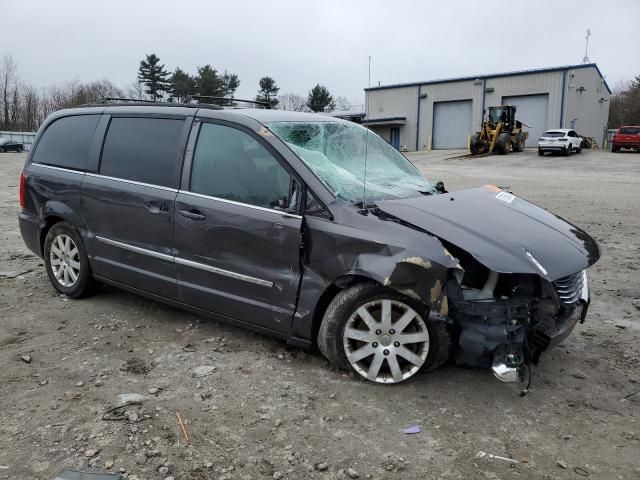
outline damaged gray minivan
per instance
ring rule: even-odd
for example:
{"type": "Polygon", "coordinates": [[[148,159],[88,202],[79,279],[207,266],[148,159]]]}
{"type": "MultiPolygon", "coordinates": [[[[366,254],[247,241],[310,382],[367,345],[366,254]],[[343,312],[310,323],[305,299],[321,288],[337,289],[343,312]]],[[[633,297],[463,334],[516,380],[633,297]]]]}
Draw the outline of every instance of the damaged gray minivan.
{"type": "Polygon", "coordinates": [[[20,229],[28,247],[43,258],[50,281],[58,291],[74,298],[88,294],[97,282],[109,284],[201,314],[242,325],[286,339],[289,344],[310,349],[316,346],[331,362],[376,383],[400,383],[418,372],[437,368],[451,358],[461,365],[491,368],[501,381],[526,380],[542,352],[562,341],[587,314],[589,295],[586,270],[601,256],[596,242],[580,228],[494,185],[447,193],[441,183],[437,189],[404,157],[379,136],[357,124],[321,115],[259,109],[225,110],[204,104],[140,104],[94,105],[56,112],[43,123],[28,158],[20,181],[20,229]]]}

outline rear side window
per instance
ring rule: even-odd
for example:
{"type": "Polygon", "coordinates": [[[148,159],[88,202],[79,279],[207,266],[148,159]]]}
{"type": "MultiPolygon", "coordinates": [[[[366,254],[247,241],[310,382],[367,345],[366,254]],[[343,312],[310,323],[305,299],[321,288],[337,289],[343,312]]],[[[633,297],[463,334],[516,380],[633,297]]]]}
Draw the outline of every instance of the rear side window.
{"type": "Polygon", "coordinates": [[[177,188],[180,169],[181,165],[179,156],[180,140],[185,121],[181,119],[170,119],[133,117],[127,118],[115,117],[111,119],[104,143],[100,167],[100,173],[107,176],[167,187],[177,188]]]}
{"type": "Polygon", "coordinates": [[[32,161],[38,163],[77,170],[86,170],[88,162],[89,153],[95,130],[100,119],[100,115],[79,115],[75,116],[63,117],[53,122],[45,131],[36,148],[32,161]]]}

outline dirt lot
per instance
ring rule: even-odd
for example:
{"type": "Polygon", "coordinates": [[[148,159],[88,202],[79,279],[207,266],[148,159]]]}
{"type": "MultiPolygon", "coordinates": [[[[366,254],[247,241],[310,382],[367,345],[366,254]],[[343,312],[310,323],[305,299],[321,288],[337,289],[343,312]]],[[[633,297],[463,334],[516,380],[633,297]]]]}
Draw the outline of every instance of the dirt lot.
{"type": "Polygon", "coordinates": [[[442,154],[413,154],[412,158],[431,180],[444,180],[449,190],[489,183],[504,186],[581,226],[600,242],[604,256],[590,272],[592,303],[589,317],[562,346],[546,354],[534,372],[532,393],[522,399],[517,385],[499,383],[489,372],[449,366],[394,387],[370,384],[330,368],[321,355],[286,349],[282,342],[233,327],[221,325],[109,287],[90,299],[73,301],[54,293],[40,260],[25,249],[17,227],[18,179],[25,155],[0,154],[0,239],[5,246],[0,254],[0,466],[0,479],[52,479],[64,468],[127,473],[129,479],[167,479],[337,478],[412,479],[433,478],[638,479],[640,474],[640,155],[585,151],[580,156],[539,158],[534,152],[476,159],[444,159],[442,154]],[[127,419],[103,420],[103,413],[118,403],[118,394],[142,393],[143,404],[128,407],[127,419]],[[183,417],[192,443],[186,447],[176,418],[176,411],[183,417]],[[519,463],[476,457],[479,451],[516,459],[519,463]],[[421,433],[406,436],[401,428],[414,424],[422,427],[421,433]],[[206,375],[196,376],[196,367],[214,366],[206,375]]]}

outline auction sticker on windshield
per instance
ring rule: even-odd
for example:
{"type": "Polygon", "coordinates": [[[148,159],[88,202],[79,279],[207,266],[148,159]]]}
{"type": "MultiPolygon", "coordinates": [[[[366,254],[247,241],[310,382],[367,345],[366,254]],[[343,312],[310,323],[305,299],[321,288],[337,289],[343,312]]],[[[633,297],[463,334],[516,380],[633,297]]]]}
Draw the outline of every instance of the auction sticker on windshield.
{"type": "Polygon", "coordinates": [[[507,203],[511,203],[515,198],[515,196],[514,195],[507,192],[501,191],[503,192],[498,193],[495,198],[502,201],[507,203]]]}

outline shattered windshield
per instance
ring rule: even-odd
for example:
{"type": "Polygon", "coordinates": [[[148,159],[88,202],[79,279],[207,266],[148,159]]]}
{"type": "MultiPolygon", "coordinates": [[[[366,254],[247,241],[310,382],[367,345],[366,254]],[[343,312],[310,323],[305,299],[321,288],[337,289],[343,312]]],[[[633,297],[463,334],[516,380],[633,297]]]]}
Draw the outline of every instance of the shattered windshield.
{"type": "Polygon", "coordinates": [[[392,198],[403,198],[424,193],[435,193],[435,189],[410,162],[383,139],[366,128],[354,123],[336,122],[273,122],[268,125],[271,131],[287,144],[311,169],[337,197],[350,202],[359,203],[365,198],[369,202],[392,198]]]}

